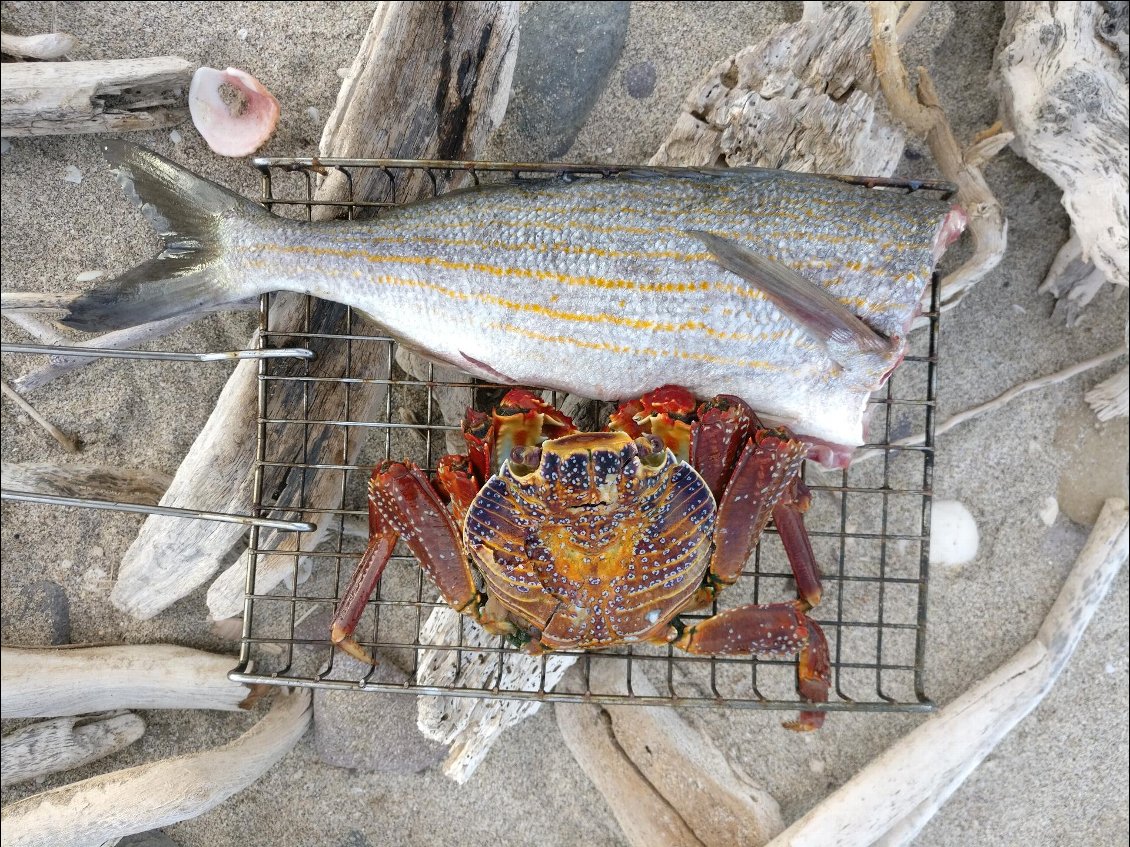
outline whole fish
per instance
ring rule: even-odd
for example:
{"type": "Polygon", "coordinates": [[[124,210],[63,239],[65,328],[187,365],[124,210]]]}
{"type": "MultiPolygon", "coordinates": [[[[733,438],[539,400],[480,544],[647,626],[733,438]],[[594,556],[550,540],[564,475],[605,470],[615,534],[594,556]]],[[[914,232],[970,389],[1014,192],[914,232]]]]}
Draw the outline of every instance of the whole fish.
{"type": "Polygon", "coordinates": [[[664,384],[680,384],[703,398],[723,393],[740,395],[768,419],[788,426],[814,444],[813,456],[832,465],[846,461],[850,448],[863,443],[865,401],[905,355],[905,335],[942,250],[962,232],[964,215],[945,201],[912,193],[870,189],[832,178],[768,170],[668,171],[641,169],[602,179],[540,179],[481,186],[390,210],[373,220],[312,223],[287,220],[142,148],[111,140],[104,148],[122,187],[166,240],[162,254],[74,301],[63,323],[82,330],[106,330],[164,318],[276,290],[303,292],[359,308],[404,343],[474,375],[498,382],[555,388],[599,399],[627,399],[664,384]]]}

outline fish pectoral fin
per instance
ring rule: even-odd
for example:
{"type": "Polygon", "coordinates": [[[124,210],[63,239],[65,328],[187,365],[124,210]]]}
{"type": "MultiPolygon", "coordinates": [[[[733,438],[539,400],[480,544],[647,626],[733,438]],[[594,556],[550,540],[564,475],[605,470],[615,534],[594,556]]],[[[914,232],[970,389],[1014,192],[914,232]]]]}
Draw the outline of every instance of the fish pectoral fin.
{"type": "Polygon", "coordinates": [[[833,359],[837,358],[834,351],[855,347],[860,353],[891,354],[897,346],[897,341],[879,334],[825,290],[786,265],[758,254],[732,240],[697,230],[687,230],[688,234],[700,240],[714,256],[716,264],[741,277],[764,294],[777,308],[800,326],[814,341],[827,350],[833,359]]]}

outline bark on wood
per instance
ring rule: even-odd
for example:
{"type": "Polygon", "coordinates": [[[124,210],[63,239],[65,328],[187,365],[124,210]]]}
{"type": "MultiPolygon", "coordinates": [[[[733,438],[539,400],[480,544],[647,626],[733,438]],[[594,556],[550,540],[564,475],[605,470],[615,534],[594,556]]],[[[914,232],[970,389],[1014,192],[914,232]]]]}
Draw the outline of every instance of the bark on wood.
{"type": "Polygon", "coordinates": [[[54,648],[0,647],[0,718],[58,717],[122,709],[211,709],[233,711],[245,708],[256,693],[243,684],[228,680],[227,675],[235,665],[235,658],[173,645],[54,648]]]}
{"type": "MultiPolygon", "coordinates": [[[[320,147],[321,156],[425,158],[472,158],[500,119],[508,94],[516,44],[517,8],[509,3],[441,4],[381,3],[345,82],[320,147]],[[458,80],[444,70],[462,67],[458,80]]],[[[251,501],[256,438],[257,362],[238,364],[206,426],[182,464],[162,505],[238,512],[251,501]]],[[[243,532],[237,525],[207,525],[151,516],[123,560],[111,599],[118,607],[138,617],[151,617],[211,577],[243,532]]],[[[348,405],[350,419],[365,420],[385,395],[384,387],[319,383],[304,396],[302,384],[291,383],[271,403],[292,417],[308,400],[312,418],[341,419],[348,405]]],[[[340,427],[281,427],[269,433],[276,458],[307,463],[354,463],[367,432],[350,432],[347,444],[340,427]]],[[[340,494],[341,471],[274,468],[265,475],[264,492],[279,492],[273,503],[274,515],[293,514],[294,507],[333,508],[340,494]]],[[[271,310],[271,330],[328,332],[342,329],[347,311],[340,305],[316,300],[307,320],[306,300],[294,295],[278,295],[271,310]]],[[[350,367],[354,375],[384,371],[388,347],[378,343],[353,345],[351,360],[345,345],[310,340],[319,355],[311,366],[313,375],[340,377],[350,367]]],[[[425,176],[399,181],[392,192],[386,179],[357,179],[353,198],[368,201],[413,199],[432,188],[425,176]]],[[[311,538],[265,531],[260,536],[260,549],[315,549],[330,521],[323,519],[311,538]]],[[[292,571],[293,557],[284,554],[259,558],[256,591],[268,591],[292,571]]],[[[227,579],[209,598],[209,606],[226,618],[243,581],[227,579]]],[[[331,179],[317,189],[316,201],[340,198],[340,186],[331,179]]],[[[376,326],[355,314],[352,332],[376,334],[376,326]]],[[[287,374],[286,364],[273,373],[287,374]]]]}
{"type": "Polygon", "coordinates": [[[122,750],[140,738],[145,731],[145,722],[132,712],[110,712],[74,717],[65,717],[29,725],[7,735],[0,742],[0,785],[8,785],[79,767],[122,750]]]}
{"type": "MultiPolygon", "coordinates": [[[[1072,239],[1078,242],[1077,258],[1096,267],[1109,282],[1127,287],[1130,277],[1130,230],[1128,226],[1128,191],[1130,187],[1130,90],[1118,48],[1108,42],[1103,4],[1092,2],[1068,3],[1021,2],[1005,4],[1005,17],[995,61],[1003,122],[1015,133],[1014,150],[1047,175],[1064,191],[1062,202],[1072,221],[1072,239]]],[[[1073,299],[1085,301],[1094,295],[1084,273],[1071,280],[1061,276],[1044,282],[1061,297],[1070,292],[1073,299]],[[1075,293],[1080,276],[1086,286],[1081,293],[1075,293]]]]}
{"type": "Polygon", "coordinates": [[[73,497],[156,505],[172,478],[158,471],[147,469],[133,469],[91,464],[49,463],[4,463],[1,472],[4,488],[19,491],[73,497]]]}
{"type": "MultiPolygon", "coordinates": [[[[643,706],[576,706],[560,704],[554,707],[568,746],[588,773],[600,771],[599,781],[594,779],[619,822],[632,826],[641,801],[649,806],[663,803],[664,813],[655,817],[659,821],[673,815],[706,847],[745,845],[761,847],[785,828],[777,802],[745,773],[733,765],[712,742],[670,708],[643,706]]],[[[593,689],[612,694],[627,694],[626,661],[596,658],[591,661],[590,682],[593,689]]],[[[640,696],[655,696],[658,692],[637,666],[632,676],[631,691],[640,696]]],[[[642,846],[661,842],[633,839],[629,834],[629,842],[642,846]]]]}
{"type": "Polygon", "coordinates": [[[909,844],[934,813],[1010,730],[1038,705],[1059,676],[1128,555],[1130,536],[1126,501],[1108,499],[1092,533],[1035,638],[1008,661],[906,736],[770,843],[770,847],[861,847],[878,843],[889,846],[909,844]]]}
{"type": "Polygon", "coordinates": [[[242,736],[224,746],[109,773],[26,798],[3,808],[2,819],[5,845],[16,847],[88,847],[114,841],[127,835],[159,828],[202,814],[254,782],[282,758],[304,734],[311,719],[311,693],[306,689],[276,697],[269,713],[242,736]]]}
{"type": "Polygon", "coordinates": [[[184,99],[194,68],[190,62],[176,57],[167,56],[140,59],[46,63],[17,63],[5,65],[0,87],[0,135],[5,137],[150,130],[180,124],[187,116],[184,99]]]}
{"type": "Polygon", "coordinates": [[[880,85],[892,114],[914,132],[924,137],[941,174],[957,186],[956,201],[968,215],[968,229],[974,241],[974,252],[963,265],[942,279],[939,294],[940,308],[947,309],[956,305],[968,289],[999,264],[1007,245],[1007,223],[1002,206],[992,193],[978,165],[1010,138],[981,138],[967,151],[963,151],[952,132],[931,78],[925,68],[918,67],[918,88],[913,93],[900,56],[897,32],[899,4],[892,2],[871,2],[873,27],[872,54],[880,85]]]}

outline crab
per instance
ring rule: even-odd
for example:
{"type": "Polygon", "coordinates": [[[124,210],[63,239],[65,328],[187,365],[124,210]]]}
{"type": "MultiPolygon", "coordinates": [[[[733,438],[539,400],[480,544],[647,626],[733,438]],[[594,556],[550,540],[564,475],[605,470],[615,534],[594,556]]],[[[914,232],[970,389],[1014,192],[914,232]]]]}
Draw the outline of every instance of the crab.
{"type": "MultiPolygon", "coordinates": [[[[373,469],[368,490],[370,542],[334,614],[330,640],[357,659],[374,662],[352,634],[398,540],[403,539],[450,607],[534,654],[549,650],[598,650],[639,642],[668,644],[694,655],[798,655],[797,690],[809,703],[827,702],[830,673],[827,643],[820,627],[806,613],[820,601],[820,579],[802,519],[810,498],[799,473],[808,447],[786,430],[765,428],[744,401],[726,394],[697,405],[692,393],[667,385],[616,408],[604,432],[579,432],[569,417],[527,390],[511,389],[491,415],[468,409],[462,428],[469,453],[442,457],[433,480],[411,462],[387,461],[373,469]],[[771,516],[795,574],[798,597],[794,601],[740,606],[688,623],[681,615],[710,605],[721,590],[737,580],[771,516]]],[[[825,712],[811,709],[784,726],[801,732],[821,727],[825,712]]]]}

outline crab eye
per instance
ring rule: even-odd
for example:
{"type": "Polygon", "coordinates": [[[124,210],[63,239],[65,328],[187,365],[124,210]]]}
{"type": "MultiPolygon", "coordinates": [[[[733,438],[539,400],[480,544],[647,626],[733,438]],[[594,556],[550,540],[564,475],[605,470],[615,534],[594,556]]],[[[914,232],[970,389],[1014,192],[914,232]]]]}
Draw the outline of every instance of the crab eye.
{"type": "Polygon", "coordinates": [[[511,472],[517,476],[525,476],[537,469],[541,461],[542,452],[540,448],[531,446],[523,446],[512,449],[509,459],[511,472]]]}
{"type": "Polygon", "coordinates": [[[644,434],[635,440],[639,460],[645,465],[652,467],[657,467],[662,464],[667,447],[659,436],[652,434],[644,434]]]}

